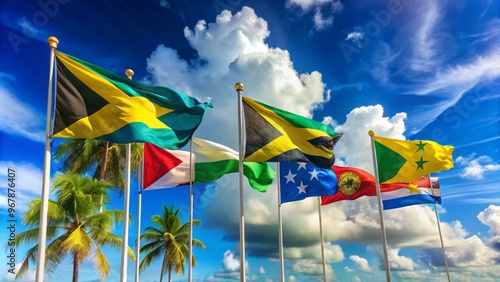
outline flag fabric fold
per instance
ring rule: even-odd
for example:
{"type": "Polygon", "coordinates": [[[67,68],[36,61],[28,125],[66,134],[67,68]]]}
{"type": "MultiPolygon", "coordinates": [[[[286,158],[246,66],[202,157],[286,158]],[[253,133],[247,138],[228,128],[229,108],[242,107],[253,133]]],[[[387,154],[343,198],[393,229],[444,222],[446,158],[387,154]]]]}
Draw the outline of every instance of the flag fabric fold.
{"type": "Polygon", "coordinates": [[[281,203],[302,200],[308,197],[331,195],[337,193],[337,178],[332,169],[322,169],[308,163],[286,162],[279,162],[280,172],[280,195],[281,203]]]}
{"type": "Polygon", "coordinates": [[[371,174],[363,170],[358,168],[334,165],[332,168],[337,178],[337,191],[335,194],[321,197],[321,205],[325,205],[342,200],[354,200],[363,196],[376,196],[376,188],[375,177],[371,174]]]}
{"type": "Polygon", "coordinates": [[[178,91],[165,87],[145,85],[115,74],[105,69],[66,54],[56,51],[57,84],[57,92],[53,136],[63,138],[99,139],[117,143],[148,142],[167,149],[178,149],[184,146],[189,141],[201,122],[205,111],[207,107],[214,107],[210,102],[202,103],[197,100],[178,91]]]}
{"type": "MultiPolygon", "coordinates": [[[[215,181],[226,174],[239,172],[239,154],[230,148],[220,144],[213,142],[197,138],[193,138],[193,151],[196,156],[195,171],[195,183],[205,183],[215,181]]],[[[265,192],[276,176],[276,172],[266,163],[250,162],[243,162],[243,173],[247,178],[251,187],[256,190],[261,192],[265,192]]]]}
{"type": "Polygon", "coordinates": [[[341,133],[336,133],[333,129],[322,123],[255,101],[247,97],[242,97],[243,102],[245,122],[246,138],[245,161],[258,162],[304,162],[311,163],[320,168],[331,168],[335,160],[333,149],[335,145],[341,137],[341,133]]]}
{"type": "Polygon", "coordinates": [[[453,168],[453,164],[452,153],[455,147],[446,145],[444,146],[433,141],[425,140],[399,140],[375,136],[374,140],[379,178],[379,183],[392,183],[401,182],[406,183],[414,181],[425,175],[453,168]]]}
{"type": "Polygon", "coordinates": [[[398,208],[412,205],[425,204],[441,204],[441,199],[440,188],[438,178],[432,177],[430,182],[428,177],[423,177],[410,183],[401,183],[381,184],[381,193],[383,204],[383,209],[385,210],[398,208]]]}
{"type": "Polygon", "coordinates": [[[144,143],[143,174],[143,190],[147,190],[176,187],[190,183],[190,165],[192,161],[190,158],[190,152],[178,150],[167,150],[148,143],[144,143]]]}

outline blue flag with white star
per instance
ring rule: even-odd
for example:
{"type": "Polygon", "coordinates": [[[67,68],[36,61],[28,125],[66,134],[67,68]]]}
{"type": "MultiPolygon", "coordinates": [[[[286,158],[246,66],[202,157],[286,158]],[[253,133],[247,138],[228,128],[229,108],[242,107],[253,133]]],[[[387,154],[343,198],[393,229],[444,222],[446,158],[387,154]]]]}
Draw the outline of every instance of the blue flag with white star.
{"type": "Polygon", "coordinates": [[[280,183],[281,203],[302,200],[308,197],[334,195],[337,191],[337,179],[335,174],[331,168],[327,169],[320,168],[308,163],[286,162],[280,162],[280,183]]]}

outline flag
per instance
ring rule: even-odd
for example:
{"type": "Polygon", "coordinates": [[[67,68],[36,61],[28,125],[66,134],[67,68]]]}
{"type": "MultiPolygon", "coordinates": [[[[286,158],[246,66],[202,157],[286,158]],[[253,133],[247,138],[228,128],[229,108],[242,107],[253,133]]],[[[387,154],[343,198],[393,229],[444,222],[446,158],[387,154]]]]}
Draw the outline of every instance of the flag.
{"type": "Polygon", "coordinates": [[[431,178],[432,182],[432,190],[431,187],[431,183],[427,177],[424,177],[410,183],[400,183],[382,184],[380,188],[381,190],[381,195],[383,203],[383,209],[385,210],[420,204],[441,204],[441,198],[438,178],[431,178]]]}
{"type": "Polygon", "coordinates": [[[409,141],[392,139],[374,136],[374,140],[376,152],[376,157],[380,183],[393,183],[398,182],[409,183],[431,173],[450,169],[454,167],[452,156],[454,146],[443,146],[433,141],[425,140],[411,140],[409,141]]]}
{"type": "Polygon", "coordinates": [[[331,195],[337,193],[337,179],[332,169],[322,169],[308,163],[286,162],[280,162],[280,193],[281,203],[302,200],[307,197],[331,195]]]}
{"type": "MultiPolygon", "coordinates": [[[[195,174],[195,183],[205,183],[215,181],[225,174],[237,172],[239,171],[239,153],[229,148],[217,143],[197,138],[193,138],[193,151],[196,155],[195,174]]],[[[252,188],[261,192],[265,192],[276,176],[276,172],[266,163],[248,162],[243,162],[243,173],[247,178],[252,188]]]]}
{"type": "Polygon", "coordinates": [[[246,134],[246,138],[245,161],[260,162],[304,162],[311,163],[318,167],[325,168],[331,168],[335,160],[333,148],[340,138],[342,134],[337,133],[331,128],[326,125],[316,121],[275,108],[253,100],[247,97],[243,96],[243,100],[246,134]]]}
{"type": "Polygon", "coordinates": [[[185,151],[175,150],[167,150],[148,143],[144,143],[144,157],[143,161],[144,165],[143,178],[143,189],[147,190],[163,188],[170,188],[182,185],[189,184],[190,180],[190,153],[185,151]]]}
{"type": "Polygon", "coordinates": [[[167,149],[178,149],[184,146],[190,139],[200,123],[207,107],[214,107],[210,102],[202,103],[193,98],[175,90],[164,87],[145,85],[115,74],[107,70],[71,56],[57,51],[56,55],[57,71],[57,94],[53,133],[53,137],[70,138],[99,139],[115,143],[148,142],[167,149]]]}
{"type": "Polygon", "coordinates": [[[376,196],[376,188],[375,177],[371,174],[361,169],[350,167],[338,166],[334,165],[332,168],[337,178],[338,183],[337,192],[333,195],[321,197],[321,205],[325,205],[342,200],[354,200],[363,196],[376,196]]]}

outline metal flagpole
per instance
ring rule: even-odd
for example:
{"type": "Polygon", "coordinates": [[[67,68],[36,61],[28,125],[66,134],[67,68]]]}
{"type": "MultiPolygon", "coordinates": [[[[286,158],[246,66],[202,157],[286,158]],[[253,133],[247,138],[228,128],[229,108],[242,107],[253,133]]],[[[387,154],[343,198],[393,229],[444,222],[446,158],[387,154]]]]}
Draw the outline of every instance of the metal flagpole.
{"type": "Polygon", "coordinates": [[[326,265],[324,247],[324,238],[322,224],[321,204],[321,197],[317,197],[318,199],[318,211],[319,217],[320,237],[322,261],[323,279],[324,282],[326,282],[327,281],[326,276],[326,265]]]}
{"type": "MultiPolygon", "coordinates": [[[[442,250],[443,256],[447,274],[448,281],[451,282],[451,279],[448,264],[446,255],[445,250],[444,244],[440,223],[439,217],[437,209],[437,205],[438,204],[434,203],[434,207],[437,223],[440,239],[442,250]]],[[[430,175],[429,173],[428,177],[430,185],[430,187],[434,197],[434,188],[432,182],[432,180],[430,175]]]]}
{"type": "Polygon", "coordinates": [[[144,169],[144,157],[141,162],[141,171],[140,178],[138,182],[138,203],[137,210],[138,208],[137,217],[137,229],[136,250],[135,272],[135,282],[139,282],[139,278],[140,274],[139,270],[140,262],[140,246],[141,224],[142,202],[143,183],[144,169]]]}
{"type": "Polygon", "coordinates": [[[193,244],[192,245],[193,237],[193,205],[194,201],[193,194],[194,167],[193,160],[193,141],[191,138],[190,145],[190,210],[189,215],[190,217],[189,222],[190,220],[189,239],[189,252],[188,263],[189,267],[188,272],[188,282],[192,282],[192,274],[193,244]]]}
{"type": "Polygon", "coordinates": [[[47,106],[46,129],[45,143],[44,162],[43,177],[41,199],[40,222],[39,228],[38,251],[38,256],[35,282],[42,282],[44,277],[46,241],[49,193],[50,187],[50,171],[51,159],[50,146],[52,138],[51,137],[51,128],[53,84],[55,57],[55,50],[59,42],[56,37],[48,37],[49,46],[51,50],[50,57],[49,80],[47,106]]]}
{"type": "Polygon", "coordinates": [[[385,262],[386,278],[388,282],[391,281],[390,267],[388,259],[387,241],[386,237],[384,221],[383,222],[382,203],[381,196],[379,179],[378,172],[378,166],[376,158],[376,154],[373,135],[374,137],[375,133],[372,129],[368,133],[371,139],[371,143],[372,153],[374,168],[374,175],[376,182],[376,188],[378,204],[379,215],[382,235],[383,246],[384,260],[385,262]]]}
{"type": "MultiPolygon", "coordinates": [[[[123,223],[122,246],[121,263],[120,282],[127,282],[127,265],[128,261],[127,259],[129,224],[129,218],[130,190],[131,168],[130,160],[131,158],[131,143],[126,143],[126,165],[125,180],[124,203],[124,210],[123,212],[124,216],[123,223]]],[[[133,70],[127,69],[125,73],[130,80],[134,74],[133,70]]]]}
{"type": "Polygon", "coordinates": [[[238,95],[238,119],[239,125],[238,129],[239,135],[239,178],[240,200],[240,281],[245,282],[246,280],[246,276],[245,249],[245,242],[244,219],[244,207],[243,184],[243,160],[244,156],[243,151],[243,138],[244,140],[243,131],[243,119],[242,98],[242,94],[244,86],[241,82],[237,82],[235,86],[236,91],[238,95]]]}
{"type": "Polygon", "coordinates": [[[280,166],[278,162],[277,165],[277,183],[278,205],[278,216],[279,238],[279,246],[280,268],[280,282],[284,282],[284,260],[283,241],[282,218],[281,211],[281,191],[280,182],[281,184],[280,177],[280,166]]]}

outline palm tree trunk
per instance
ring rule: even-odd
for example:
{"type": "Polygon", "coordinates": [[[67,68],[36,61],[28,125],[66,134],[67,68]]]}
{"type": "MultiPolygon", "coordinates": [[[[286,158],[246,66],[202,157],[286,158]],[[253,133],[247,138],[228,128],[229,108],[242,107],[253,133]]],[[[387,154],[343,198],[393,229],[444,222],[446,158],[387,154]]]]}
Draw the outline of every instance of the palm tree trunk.
{"type": "MultiPolygon", "coordinates": [[[[98,180],[102,180],[106,177],[105,176],[107,161],[108,151],[109,143],[110,142],[106,141],[101,160],[101,166],[100,175],[98,180]]],[[[103,207],[103,196],[101,196],[100,211],[100,213],[102,213],[103,207]]]]}
{"type": "Polygon", "coordinates": [[[163,261],[161,271],[160,282],[162,282],[163,278],[163,276],[165,268],[167,257],[167,253],[165,252],[163,261]]]}
{"type": "Polygon", "coordinates": [[[80,264],[79,258],[76,252],[74,253],[73,264],[73,278],[72,282],[78,282],[79,270],[79,262],[80,264]]]}

